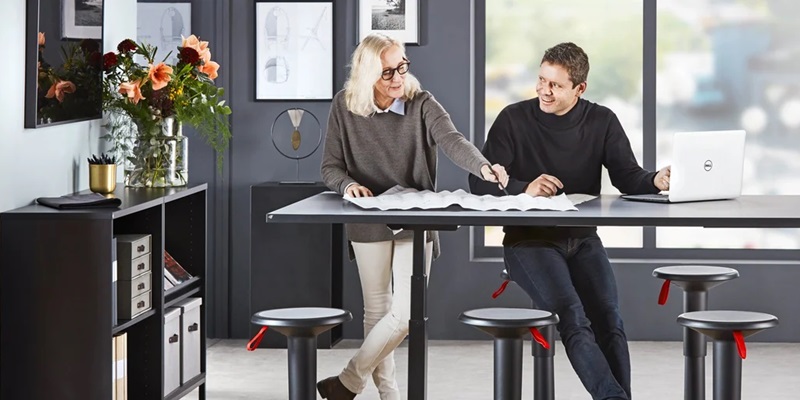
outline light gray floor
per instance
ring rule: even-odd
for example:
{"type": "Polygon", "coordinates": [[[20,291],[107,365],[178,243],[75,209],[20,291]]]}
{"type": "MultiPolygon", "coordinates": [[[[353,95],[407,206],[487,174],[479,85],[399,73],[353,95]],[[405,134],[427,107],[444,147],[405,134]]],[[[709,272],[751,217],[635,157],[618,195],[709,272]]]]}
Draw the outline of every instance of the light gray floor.
{"type": "MultiPolygon", "coordinates": [[[[288,399],[286,349],[260,349],[251,353],[245,350],[246,340],[214,340],[208,350],[207,399],[235,400],[239,399],[282,400],[288,399]]],[[[486,400],[493,398],[492,343],[488,341],[429,341],[428,399],[486,400]]],[[[742,386],[744,400],[795,400],[800,398],[800,344],[748,343],[747,358],[743,361],[742,386]]],[[[682,344],[678,342],[631,342],[633,394],[636,399],[656,400],[667,399],[682,400],[683,370],[682,344]]],[[[559,342],[555,360],[556,400],[586,400],[590,399],[572,370],[559,342]]],[[[346,340],[331,350],[319,350],[318,355],[318,377],[322,378],[339,373],[361,341],[346,340]]],[[[399,385],[406,394],[407,350],[405,345],[396,351],[399,385]]],[[[523,366],[523,399],[532,399],[532,358],[526,355],[523,366]]],[[[709,346],[707,361],[707,399],[712,399],[711,379],[712,353],[709,346]]],[[[375,387],[370,383],[364,393],[355,398],[361,400],[379,399],[375,387]]],[[[525,354],[530,355],[530,342],[525,345],[525,354]]],[[[198,399],[194,392],[185,399],[198,399]]]]}

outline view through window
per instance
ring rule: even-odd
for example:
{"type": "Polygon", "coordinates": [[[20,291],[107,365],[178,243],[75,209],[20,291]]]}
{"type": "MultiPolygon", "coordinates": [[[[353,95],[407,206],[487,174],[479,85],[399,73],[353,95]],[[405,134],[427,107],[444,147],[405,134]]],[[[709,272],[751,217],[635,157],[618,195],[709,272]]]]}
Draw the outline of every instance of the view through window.
{"type": "MultiPolygon", "coordinates": [[[[616,113],[629,138],[637,160],[642,161],[642,42],[643,8],[642,0],[573,0],[556,2],[549,0],[506,0],[486,2],[485,115],[484,135],[488,132],[497,115],[507,105],[537,96],[535,90],[540,61],[546,49],[562,42],[571,41],[582,47],[589,57],[590,69],[585,99],[604,105],[616,113]]],[[[642,227],[599,227],[598,231],[606,247],[642,247],[642,227]]],[[[485,227],[484,246],[502,246],[503,233],[501,227],[485,227]]],[[[614,194],[618,193],[604,172],[602,193],[614,194]]]]}

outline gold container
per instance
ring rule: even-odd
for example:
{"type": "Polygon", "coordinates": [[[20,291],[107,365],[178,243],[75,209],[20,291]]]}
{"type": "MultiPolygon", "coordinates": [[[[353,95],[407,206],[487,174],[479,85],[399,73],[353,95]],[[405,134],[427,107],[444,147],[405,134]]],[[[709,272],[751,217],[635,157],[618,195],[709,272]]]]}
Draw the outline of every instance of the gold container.
{"type": "Polygon", "coordinates": [[[112,193],[116,187],[116,164],[90,164],[89,168],[90,191],[97,193],[104,194],[112,193]]]}

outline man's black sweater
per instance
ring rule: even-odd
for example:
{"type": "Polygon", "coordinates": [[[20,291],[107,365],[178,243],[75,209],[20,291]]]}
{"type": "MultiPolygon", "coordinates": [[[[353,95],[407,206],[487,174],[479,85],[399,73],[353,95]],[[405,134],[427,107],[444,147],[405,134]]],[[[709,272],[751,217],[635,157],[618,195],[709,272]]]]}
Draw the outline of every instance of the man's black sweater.
{"type": "MultiPolygon", "coordinates": [[[[490,130],[482,152],[490,163],[504,165],[510,177],[506,190],[512,195],[523,193],[527,185],[542,174],[548,174],[556,177],[564,184],[564,193],[580,193],[600,195],[602,166],[607,168],[613,185],[625,194],[659,193],[653,182],[655,172],[649,172],[638,165],[627,137],[616,115],[606,107],[582,99],[566,114],[559,116],[541,111],[538,97],[507,106],[497,117],[490,130]]],[[[597,232],[595,227],[569,228],[505,226],[504,245],[508,246],[524,240],[539,239],[558,239],[589,236],[597,232]]],[[[469,176],[471,193],[501,196],[503,192],[494,184],[469,176]]]]}

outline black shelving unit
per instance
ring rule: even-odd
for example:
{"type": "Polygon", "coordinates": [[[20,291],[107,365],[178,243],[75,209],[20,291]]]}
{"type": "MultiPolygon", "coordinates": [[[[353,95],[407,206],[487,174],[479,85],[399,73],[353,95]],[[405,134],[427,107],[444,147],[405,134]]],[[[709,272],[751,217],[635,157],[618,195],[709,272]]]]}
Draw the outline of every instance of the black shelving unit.
{"type": "Polygon", "coordinates": [[[112,337],[123,332],[128,333],[128,399],[179,399],[198,387],[201,400],[205,398],[206,347],[207,185],[202,184],[179,188],[127,188],[120,184],[113,195],[123,201],[118,209],[58,210],[34,204],[0,214],[0,345],[2,349],[0,368],[0,399],[54,399],[107,400],[112,397],[112,337]],[[119,234],[150,234],[152,238],[152,309],[130,320],[112,321],[112,237],[119,234]],[[163,342],[165,309],[188,297],[201,297],[201,373],[164,397],[164,365],[163,342]],[[164,292],[163,255],[165,248],[193,276],[191,280],[164,292]]]}

